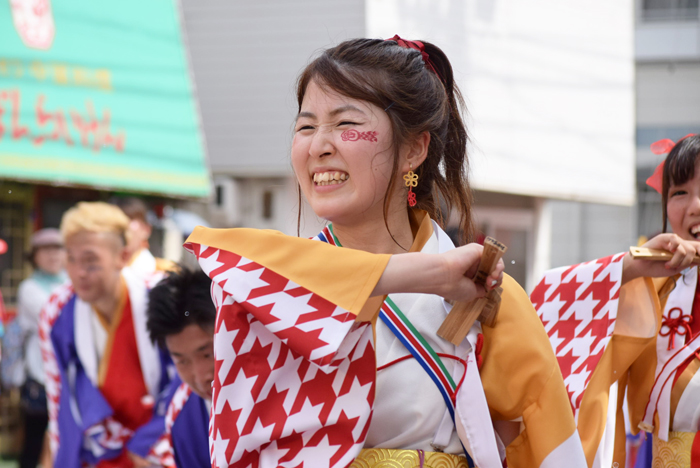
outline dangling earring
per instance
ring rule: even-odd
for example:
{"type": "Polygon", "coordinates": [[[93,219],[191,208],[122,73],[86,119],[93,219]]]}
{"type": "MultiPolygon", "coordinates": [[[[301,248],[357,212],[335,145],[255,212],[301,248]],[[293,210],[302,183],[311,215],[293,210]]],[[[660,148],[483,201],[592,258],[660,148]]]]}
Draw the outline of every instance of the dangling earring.
{"type": "Polygon", "coordinates": [[[417,187],[418,179],[418,175],[412,171],[412,165],[409,161],[409,170],[407,174],[403,176],[405,182],[405,186],[408,187],[408,203],[410,207],[414,207],[417,203],[416,199],[416,195],[411,188],[417,187]]]}

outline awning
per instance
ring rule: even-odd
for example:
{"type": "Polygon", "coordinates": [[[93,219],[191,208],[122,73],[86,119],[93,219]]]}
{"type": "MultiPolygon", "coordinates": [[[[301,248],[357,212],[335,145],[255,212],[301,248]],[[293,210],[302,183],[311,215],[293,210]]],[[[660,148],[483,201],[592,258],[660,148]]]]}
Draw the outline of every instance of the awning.
{"type": "Polygon", "coordinates": [[[122,0],[118,2],[14,0],[0,3],[0,178],[55,184],[82,185],[111,190],[134,191],[180,197],[207,197],[211,187],[198,115],[180,30],[177,3],[171,0],[122,0]]]}

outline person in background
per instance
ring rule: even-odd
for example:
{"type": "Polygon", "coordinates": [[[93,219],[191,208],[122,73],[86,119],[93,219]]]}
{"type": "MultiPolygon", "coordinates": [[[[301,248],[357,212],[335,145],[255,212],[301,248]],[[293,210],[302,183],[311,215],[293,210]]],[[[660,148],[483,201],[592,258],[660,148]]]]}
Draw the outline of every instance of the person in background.
{"type": "Polygon", "coordinates": [[[662,196],[663,233],[655,236],[641,247],[669,252],[665,261],[637,259],[628,251],[570,266],[548,270],[531,295],[557,355],[577,421],[589,468],[627,467],[625,426],[634,434],[645,431],[646,439],[635,467],[700,467],[700,358],[700,283],[698,279],[697,254],[700,248],[700,134],[687,136],[675,143],[667,138],[651,145],[652,153],[668,155],[646,182],[662,196]]]}
{"type": "Polygon", "coordinates": [[[151,275],[157,272],[169,271],[174,267],[173,263],[164,259],[154,257],[149,248],[149,240],[152,233],[152,228],[147,219],[148,209],[146,205],[140,198],[133,197],[115,199],[114,204],[120,208],[130,219],[128,230],[130,234],[128,243],[126,247],[129,255],[128,267],[140,274],[151,275]]]}
{"type": "Polygon", "coordinates": [[[149,466],[144,458],[164,431],[164,406],[160,402],[170,381],[168,370],[170,358],[151,343],[146,328],[147,289],[145,279],[124,267],[129,258],[127,248],[129,219],[121,210],[110,204],[99,202],[81,202],[66,212],[61,221],[61,229],[67,253],[67,271],[71,283],[57,289],[42,311],[39,328],[46,379],[49,415],[49,433],[55,468],[77,468],[87,466],[103,468],[112,467],[126,468],[149,466]]]}
{"type": "Polygon", "coordinates": [[[64,270],[66,259],[66,255],[61,236],[57,229],[47,228],[35,232],[31,238],[31,246],[30,261],[34,269],[30,277],[20,283],[17,298],[17,325],[22,337],[24,373],[25,377],[21,392],[24,415],[25,436],[23,449],[20,458],[20,468],[35,468],[41,455],[48,421],[45,387],[45,375],[42,361],[38,331],[39,318],[42,308],[48,300],[53,290],[66,281],[67,277],[64,270]]]}
{"type": "Polygon", "coordinates": [[[210,294],[211,280],[201,270],[193,271],[183,268],[170,273],[150,291],[147,315],[147,327],[152,341],[170,352],[179,376],[174,379],[172,386],[173,395],[166,414],[165,449],[158,450],[162,466],[170,466],[174,463],[179,468],[207,468],[211,466],[208,439],[209,416],[211,405],[211,387],[215,370],[213,341],[216,313],[210,294]]]}

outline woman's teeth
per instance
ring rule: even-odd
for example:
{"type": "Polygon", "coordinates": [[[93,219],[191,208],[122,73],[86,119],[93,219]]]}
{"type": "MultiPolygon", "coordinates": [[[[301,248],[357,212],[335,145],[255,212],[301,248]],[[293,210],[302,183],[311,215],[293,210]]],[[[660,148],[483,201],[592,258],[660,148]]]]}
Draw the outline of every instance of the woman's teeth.
{"type": "Polygon", "coordinates": [[[328,185],[339,184],[350,178],[347,173],[335,172],[323,172],[321,173],[314,173],[313,180],[316,185],[328,185]]]}
{"type": "Polygon", "coordinates": [[[693,236],[697,237],[697,234],[700,233],[700,224],[691,227],[690,232],[693,236]]]}

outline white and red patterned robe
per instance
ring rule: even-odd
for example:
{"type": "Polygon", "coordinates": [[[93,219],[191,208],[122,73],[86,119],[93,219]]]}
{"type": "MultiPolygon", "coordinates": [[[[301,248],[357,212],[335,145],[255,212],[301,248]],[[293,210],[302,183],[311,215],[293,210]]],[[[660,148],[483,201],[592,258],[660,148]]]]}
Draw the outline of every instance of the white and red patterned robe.
{"type": "MultiPolygon", "coordinates": [[[[210,436],[213,467],[346,467],[364,447],[372,420],[376,386],[376,361],[372,326],[383,299],[370,296],[390,257],[331,246],[321,242],[290,237],[275,232],[246,229],[216,230],[197,228],[185,246],[196,255],[203,270],[213,279],[212,294],[218,310],[214,343],[216,363],[210,436]]],[[[559,371],[544,330],[525,294],[510,277],[505,279],[501,314],[495,328],[482,330],[478,323],[465,344],[451,351],[468,362],[465,383],[457,396],[457,433],[479,467],[501,466],[504,456],[512,468],[531,467],[586,466],[559,371]],[[522,433],[508,448],[498,447],[491,419],[514,420],[522,424],[522,433]],[[482,355],[476,356],[476,336],[480,333],[484,335],[482,355]],[[477,359],[484,362],[481,370],[476,367],[477,359]]],[[[447,236],[425,215],[419,225],[427,225],[429,244],[437,249],[447,236]]],[[[408,387],[398,394],[381,397],[402,402],[406,412],[416,403],[414,388],[408,387]]],[[[433,317],[435,331],[449,310],[441,299],[424,311],[433,317]]],[[[421,369],[410,372],[417,383],[428,378],[421,369]]],[[[426,296],[417,294],[416,305],[426,296]]],[[[442,402],[439,417],[446,412],[442,402]]],[[[407,299],[405,311],[412,307],[407,299]]],[[[417,307],[408,314],[421,312],[417,307]]]]}
{"type": "Polygon", "coordinates": [[[622,261],[624,253],[605,258],[548,271],[530,296],[539,313],[558,359],[583,442],[589,466],[607,468],[615,463],[625,467],[625,426],[635,434],[641,429],[655,433],[661,440],[666,440],[670,431],[697,432],[700,425],[700,362],[694,355],[700,350],[700,334],[691,330],[693,318],[700,320],[697,285],[697,267],[689,268],[676,278],[662,279],[639,278],[622,285],[622,261]],[[626,397],[628,407],[623,408],[626,397]]]}

